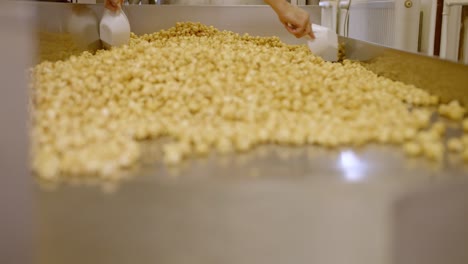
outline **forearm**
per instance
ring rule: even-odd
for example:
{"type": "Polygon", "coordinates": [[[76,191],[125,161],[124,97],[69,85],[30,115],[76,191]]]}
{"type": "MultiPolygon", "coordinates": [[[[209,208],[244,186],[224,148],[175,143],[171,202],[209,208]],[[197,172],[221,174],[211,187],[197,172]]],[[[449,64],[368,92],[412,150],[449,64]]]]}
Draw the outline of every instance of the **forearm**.
{"type": "Polygon", "coordinates": [[[123,0],[104,0],[104,4],[105,8],[109,9],[110,10],[115,12],[116,11],[120,10],[121,7],[123,3],[123,0]]]}
{"type": "Polygon", "coordinates": [[[309,14],[304,10],[292,5],[285,0],[264,0],[264,2],[271,6],[278,16],[281,22],[290,33],[294,35],[298,38],[308,35],[313,39],[315,37],[312,31],[311,27],[309,14]]]}
{"type": "Polygon", "coordinates": [[[274,11],[278,13],[278,11],[282,10],[288,6],[290,4],[285,0],[264,0],[264,2],[271,6],[274,10],[274,11]]]}

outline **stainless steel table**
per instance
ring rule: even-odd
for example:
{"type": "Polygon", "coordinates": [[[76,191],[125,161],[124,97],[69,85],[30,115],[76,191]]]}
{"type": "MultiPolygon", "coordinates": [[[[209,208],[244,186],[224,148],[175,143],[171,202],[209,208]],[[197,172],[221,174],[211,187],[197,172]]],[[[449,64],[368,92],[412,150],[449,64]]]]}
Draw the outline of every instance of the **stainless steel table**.
{"type": "MultiPolygon", "coordinates": [[[[192,263],[262,263],[391,264],[439,263],[468,264],[468,169],[447,156],[447,162],[439,165],[420,159],[409,160],[395,147],[369,146],[358,149],[329,150],[316,147],[293,148],[264,146],[246,154],[226,156],[213,155],[207,158],[191,160],[177,169],[167,168],[153,159],[160,154],[147,143],[147,157],[141,169],[123,182],[100,185],[93,183],[71,182],[58,186],[37,185],[35,195],[37,200],[39,263],[114,263],[192,263]]],[[[276,35],[290,43],[300,43],[288,35],[269,8],[260,6],[246,7],[128,6],[126,10],[133,29],[137,33],[150,32],[171,26],[177,21],[194,20],[213,25],[219,28],[259,35],[276,35]]],[[[357,49],[363,43],[343,39],[347,44],[350,58],[366,56],[370,66],[376,56],[421,59],[436,69],[440,66],[462,71],[467,68],[412,54],[408,54],[372,45],[357,49]]],[[[71,5],[55,4],[39,4],[39,27],[43,30],[61,32],[71,5]]],[[[467,92],[456,83],[465,81],[462,75],[451,87],[439,92],[450,90],[448,97],[458,97],[463,101],[467,92]]],[[[316,7],[307,7],[316,23],[320,20],[320,10],[316,7]]],[[[98,13],[102,6],[89,6],[98,13]]],[[[401,79],[417,82],[419,78],[401,79]]]]}

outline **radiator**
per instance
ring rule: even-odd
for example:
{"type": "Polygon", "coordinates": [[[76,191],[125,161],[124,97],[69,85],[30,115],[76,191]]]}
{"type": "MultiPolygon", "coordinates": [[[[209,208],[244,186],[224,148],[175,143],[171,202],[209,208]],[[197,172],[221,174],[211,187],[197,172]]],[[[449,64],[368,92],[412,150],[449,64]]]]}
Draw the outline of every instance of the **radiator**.
{"type": "Polygon", "coordinates": [[[467,54],[468,50],[468,38],[466,37],[468,34],[468,12],[464,11],[462,16],[463,7],[468,6],[468,0],[445,0],[442,15],[442,21],[440,49],[440,57],[446,59],[454,61],[459,61],[468,64],[468,58],[467,54]]]}
{"type": "Polygon", "coordinates": [[[352,1],[341,1],[338,5],[336,1],[322,1],[321,6],[323,7],[322,16],[322,24],[335,28],[342,35],[375,43],[386,46],[415,52],[418,50],[420,22],[420,0],[354,0],[352,1]],[[337,16],[336,20],[333,16],[337,16]]]}

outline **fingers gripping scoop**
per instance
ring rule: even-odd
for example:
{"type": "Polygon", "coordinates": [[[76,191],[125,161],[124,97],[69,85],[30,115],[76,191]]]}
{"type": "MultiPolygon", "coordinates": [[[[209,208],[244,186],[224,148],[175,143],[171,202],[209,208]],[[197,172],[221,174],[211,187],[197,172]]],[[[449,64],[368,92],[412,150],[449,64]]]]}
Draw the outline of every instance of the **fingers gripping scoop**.
{"type": "Polygon", "coordinates": [[[309,40],[308,43],[309,49],[315,54],[321,57],[327,61],[338,61],[338,37],[336,33],[329,28],[313,24],[312,27],[315,36],[315,40],[309,40]]]}
{"type": "Polygon", "coordinates": [[[130,38],[130,25],[128,20],[125,14],[122,9],[115,12],[104,8],[104,13],[100,23],[100,38],[103,43],[104,47],[108,48],[114,46],[119,46],[124,45],[128,43],[130,38]]]}

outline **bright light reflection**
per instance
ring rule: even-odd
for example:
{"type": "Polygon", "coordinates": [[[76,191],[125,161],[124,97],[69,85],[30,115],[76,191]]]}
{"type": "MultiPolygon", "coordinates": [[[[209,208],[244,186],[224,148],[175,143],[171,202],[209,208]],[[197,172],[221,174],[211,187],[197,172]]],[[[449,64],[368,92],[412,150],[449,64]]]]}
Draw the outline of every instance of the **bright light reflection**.
{"type": "Polygon", "coordinates": [[[365,174],[366,166],[365,162],[361,161],[353,151],[344,151],[340,153],[339,167],[343,171],[344,175],[344,177],[347,181],[354,182],[360,181],[364,179],[365,178],[365,174]]]}

